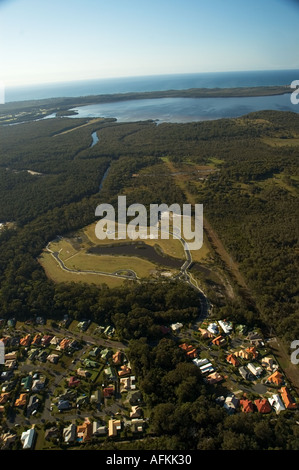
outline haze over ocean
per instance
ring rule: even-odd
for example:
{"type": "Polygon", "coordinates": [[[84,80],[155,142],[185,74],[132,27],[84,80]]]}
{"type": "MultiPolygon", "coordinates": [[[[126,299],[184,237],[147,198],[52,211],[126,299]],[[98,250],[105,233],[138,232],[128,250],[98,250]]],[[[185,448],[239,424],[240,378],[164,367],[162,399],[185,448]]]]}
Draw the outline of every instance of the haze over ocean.
{"type": "Polygon", "coordinates": [[[299,80],[299,69],[295,70],[249,71],[185,74],[161,75],[104,79],[35,85],[29,85],[21,87],[6,87],[5,94],[5,100],[6,102],[64,97],[72,97],[107,94],[134,92],[177,90],[195,88],[224,88],[247,87],[279,85],[290,85],[293,80],[299,80]]]}

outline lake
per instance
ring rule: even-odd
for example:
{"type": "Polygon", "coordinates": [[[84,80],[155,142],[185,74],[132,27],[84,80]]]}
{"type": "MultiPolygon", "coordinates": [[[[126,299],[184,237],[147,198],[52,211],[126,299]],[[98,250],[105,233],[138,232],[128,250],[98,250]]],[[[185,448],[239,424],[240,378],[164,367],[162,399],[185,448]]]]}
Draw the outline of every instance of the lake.
{"type": "Polygon", "coordinates": [[[153,120],[159,123],[165,122],[180,123],[197,121],[214,120],[224,118],[233,118],[241,116],[251,112],[266,110],[270,110],[299,112],[299,105],[292,105],[289,94],[275,96],[243,97],[211,98],[166,98],[134,100],[88,105],[71,109],[78,113],[70,118],[88,118],[97,117],[116,118],[118,122],[128,122],[149,120],[153,120]]]}

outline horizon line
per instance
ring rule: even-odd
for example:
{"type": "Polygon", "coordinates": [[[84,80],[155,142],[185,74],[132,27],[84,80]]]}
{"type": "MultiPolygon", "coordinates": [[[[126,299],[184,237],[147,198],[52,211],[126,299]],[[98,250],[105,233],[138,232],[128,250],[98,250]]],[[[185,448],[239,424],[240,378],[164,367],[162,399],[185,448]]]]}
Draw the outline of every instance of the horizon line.
{"type": "Polygon", "coordinates": [[[44,82],[20,82],[16,84],[11,84],[2,79],[1,81],[5,86],[5,88],[10,89],[24,87],[40,86],[63,85],[74,83],[90,82],[95,81],[131,79],[137,78],[158,77],[178,76],[191,75],[220,74],[231,73],[266,72],[282,72],[295,71],[299,70],[299,65],[298,68],[292,68],[262,69],[230,70],[226,70],[198,72],[184,72],[164,73],[160,73],[140,75],[122,75],[102,77],[86,78],[63,80],[64,81],[56,80],[44,82]]]}

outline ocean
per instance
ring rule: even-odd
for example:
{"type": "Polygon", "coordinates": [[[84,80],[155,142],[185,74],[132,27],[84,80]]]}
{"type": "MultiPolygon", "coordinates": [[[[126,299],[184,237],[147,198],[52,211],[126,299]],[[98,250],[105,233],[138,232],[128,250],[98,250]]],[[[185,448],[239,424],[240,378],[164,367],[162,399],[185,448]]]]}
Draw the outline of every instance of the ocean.
{"type": "Polygon", "coordinates": [[[74,97],[94,95],[133,92],[160,91],[164,91],[172,89],[178,90],[194,88],[229,88],[280,85],[290,85],[293,80],[299,80],[299,70],[279,70],[274,71],[254,71],[232,72],[204,73],[188,74],[160,75],[137,77],[132,77],[77,81],[65,83],[56,83],[30,86],[16,87],[6,87],[5,92],[5,102],[28,100],[32,100],[63,97],[74,97]]]}

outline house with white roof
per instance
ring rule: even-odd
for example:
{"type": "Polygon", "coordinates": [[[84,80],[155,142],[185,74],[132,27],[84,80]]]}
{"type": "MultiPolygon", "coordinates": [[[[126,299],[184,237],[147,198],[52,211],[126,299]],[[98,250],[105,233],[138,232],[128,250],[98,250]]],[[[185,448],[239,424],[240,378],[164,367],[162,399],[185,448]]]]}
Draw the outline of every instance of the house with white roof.
{"type": "Polygon", "coordinates": [[[23,445],[23,449],[32,449],[33,447],[36,435],[36,432],[34,428],[32,428],[22,433],[21,437],[21,441],[23,445]]]}
{"type": "Polygon", "coordinates": [[[219,330],[218,325],[215,323],[210,323],[208,327],[207,326],[207,330],[211,333],[215,335],[218,334],[219,330]]]}
{"type": "Polygon", "coordinates": [[[232,325],[229,323],[225,321],[221,320],[219,320],[218,323],[222,329],[225,334],[230,334],[232,331],[232,325]]]}
{"type": "Polygon", "coordinates": [[[275,394],[270,398],[268,400],[271,405],[275,410],[278,415],[281,411],[285,410],[285,406],[284,406],[280,397],[278,394],[275,394]]]}

